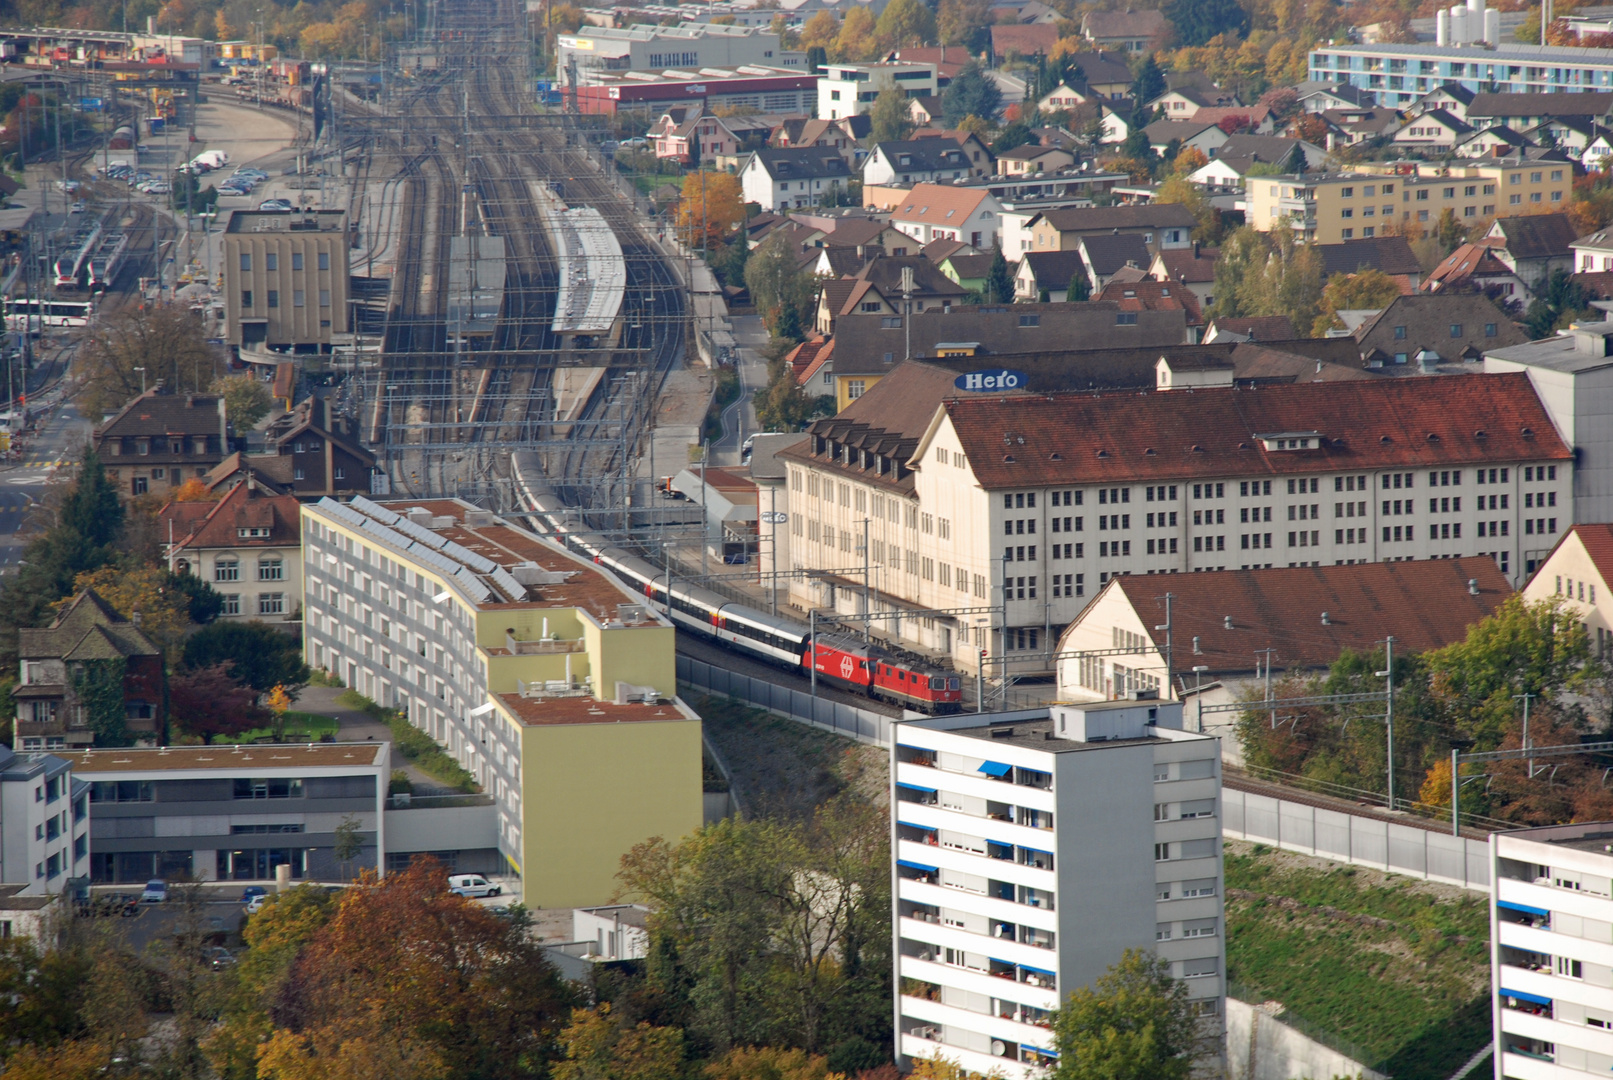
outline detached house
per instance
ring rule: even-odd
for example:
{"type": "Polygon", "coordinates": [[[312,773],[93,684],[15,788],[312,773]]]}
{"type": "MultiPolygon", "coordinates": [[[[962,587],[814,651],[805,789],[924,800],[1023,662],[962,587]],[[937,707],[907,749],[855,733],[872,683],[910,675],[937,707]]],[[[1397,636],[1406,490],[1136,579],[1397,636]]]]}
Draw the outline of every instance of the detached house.
{"type": "Polygon", "coordinates": [[[1144,266],[1161,250],[1188,247],[1197,222],[1190,210],[1180,204],[1145,204],[1132,206],[1052,209],[1042,212],[1029,220],[1025,227],[1032,237],[1032,251],[1072,250],[1083,237],[1130,233],[1140,234],[1149,251],[1144,266]]]}
{"type": "Polygon", "coordinates": [[[746,201],[757,203],[762,209],[775,211],[808,207],[816,204],[825,192],[846,186],[852,175],[846,160],[837,149],[830,148],[770,149],[753,152],[740,170],[741,187],[746,201]]]}
{"type": "Polygon", "coordinates": [[[1072,166],[1076,160],[1073,152],[1058,146],[1028,144],[1006,151],[998,157],[997,165],[999,175],[1010,177],[1058,172],[1072,166]]]}
{"type": "Polygon", "coordinates": [[[1568,214],[1552,213],[1500,218],[1494,221],[1482,242],[1490,247],[1495,257],[1512,270],[1531,292],[1555,270],[1573,272],[1575,259],[1572,247],[1579,234],[1568,214]]]}
{"type": "Polygon", "coordinates": [[[18,646],[20,665],[19,682],[11,692],[17,706],[14,748],[20,752],[156,743],[163,734],[166,692],[162,651],[133,621],[124,618],[92,590],[85,590],[73,599],[47,628],[20,628],[18,646]],[[86,701],[85,690],[104,680],[112,680],[121,686],[121,703],[86,701]]]}
{"type": "Polygon", "coordinates": [[[893,226],[923,244],[942,239],[961,241],[978,250],[991,249],[999,236],[1001,206],[995,197],[983,189],[955,187],[919,183],[892,212],[890,220],[893,226]]]}
{"type": "Polygon", "coordinates": [[[1172,27],[1162,12],[1156,9],[1138,10],[1127,9],[1122,11],[1091,11],[1084,16],[1081,26],[1081,35],[1100,49],[1116,49],[1128,53],[1150,52],[1162,45],[1171,32],[1172,27]]]}
{"type": "Polygon", "coordinates": [[[248,474],[246,480],[230,489],[217,503],[185,502],[166,505],[160,514],[174,538],[167,548],[169,571],[194,575],[224,596],[222,618],[285,622],[300,614],[302,589],[302,563],[299,501],[290,495],[275,495],[248,474]]]}
{"type": "Polygon", "coordinates": [[[92,442],[121,500],[179,487],[186,479],[202,478],[229,453],[225,400],[220,395],[174,394],[159,385],[134,399],[92,434],[92,442]]]}
{"type": "Polygon", "coordinates": [[[986,176],[986,169],[970,161],[967,151],[949,138],[927,138],[907,141],[878,143],[862,165],[862,178],[865,185],[877,185],[919,183],[940,183],[986,176]]]}

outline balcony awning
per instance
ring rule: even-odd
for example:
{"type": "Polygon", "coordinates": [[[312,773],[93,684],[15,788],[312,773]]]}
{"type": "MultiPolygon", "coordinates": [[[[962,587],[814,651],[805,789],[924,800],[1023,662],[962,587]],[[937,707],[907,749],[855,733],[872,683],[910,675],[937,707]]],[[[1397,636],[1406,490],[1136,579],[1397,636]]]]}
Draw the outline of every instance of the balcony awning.
{"type": "Polygon", "coordinates": [[[1507,901],[1497,901],[1497,907],[1541,917],[1549,917],[1551,913],[1547,910],[1507,901]]]}
{"type": "Polygon", "coordinates": [[[938,873],[939,868],[907,860],[899,860],[897,865],[929,873],[938,873]]]}
{"type": "Polygon", "coordinates": [[[1011,772],[1012,766],[1007,764],[988,760],[979,767],[978,771],[989,776],[1003,776],[1011,772]]]}
{"type": "Polygon", "coordinates": [[[924,793],[928,793],[933,794],[937,793],[937,789],[925,787],[913,784],[898,781],[895,786],[908,790],[924,793]]]}
{"type": "Polygon", "coordinates": [[[1052,977],[1056,977],[1056,973],[1049,970],[1037,968],[1024,964],[1016,965],[1024,970],[1052,977]]]}
{"type": "Polygon", "coordinates": [[[1044,854],[1051,857],[1053,853],[1049,851],[1027,847],[1021,845],[1021,849],[1028,852],[1033,852],[1039,854],[1044,854]]]}
{"type": "Polygon", "coordinates": [[[937,831],[937,827],[933,826],[898,820],[898,824],[906,827],[929,831],[937,831]]]}
{"type": "Polygon", "coordinates": [[[1553,1004],[1552,999],[1534,994],[1507,989],[1503,987],[1499,992],[1504,997],[1509,997],[1537,1004],[1549,1006],[1553,1004]]]}

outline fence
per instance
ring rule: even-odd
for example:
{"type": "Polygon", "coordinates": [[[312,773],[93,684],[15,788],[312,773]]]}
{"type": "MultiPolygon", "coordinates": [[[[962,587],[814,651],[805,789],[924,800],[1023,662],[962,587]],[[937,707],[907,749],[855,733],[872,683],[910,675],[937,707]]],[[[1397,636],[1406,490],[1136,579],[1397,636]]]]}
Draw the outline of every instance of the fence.
{"type": "Polygon", "coordinates": [[[1453,836],[1436,829],[1343,812],[1223,785],[1223,833],[1226,838],[1266,843],[1281,849],[1487,892],[1489,888],[1489,847],[1485,841],[1453,836]]]}
{"type": "Polygon", "coordinates": [[[677,680],[703,691],[732,697],[750,704],[823,729],[873,745],[890,746],[892,717],[884,714],[809,694],[708,664],[680,654],[676,658],[677,680]]]}

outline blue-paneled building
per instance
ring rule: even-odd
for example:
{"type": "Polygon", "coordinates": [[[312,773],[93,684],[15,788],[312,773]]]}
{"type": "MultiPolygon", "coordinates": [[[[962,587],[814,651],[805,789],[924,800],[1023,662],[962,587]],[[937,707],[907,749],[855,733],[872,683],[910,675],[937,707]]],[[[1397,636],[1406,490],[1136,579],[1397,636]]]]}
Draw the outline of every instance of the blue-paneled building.
{"type": "Polygon", "coordinates": [[[1613,91],[1613,50],[1533,45],[1504,45],[1496,48],[1413,44],[1380,44],[1370,45],[1318,46],[1309,55],[1309,79],[1324,82],[1346,82],[1375,96],[1377,104],[1402,108],[1446,82],[1456,82],[1474,92],[1548,93],[1613,91]]]}

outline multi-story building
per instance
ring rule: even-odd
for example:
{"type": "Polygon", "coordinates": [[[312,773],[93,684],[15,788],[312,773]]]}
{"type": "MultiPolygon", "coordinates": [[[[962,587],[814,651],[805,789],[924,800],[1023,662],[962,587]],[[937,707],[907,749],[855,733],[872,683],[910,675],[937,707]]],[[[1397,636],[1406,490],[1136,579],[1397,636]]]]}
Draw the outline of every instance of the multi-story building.
{"type": "Polygon", "coordinates": [[[1223,1030],[1224,960],[1218,739],[1182,730],[1182,705],[1134,694],[1130,700],[1082,705],[1057,704],[1039,714],[973,715],[909,721],[895,726],[891,749],[893,881],[894,1028],[899,1060],[946,1057],[973,1074],[1029,1080],[1055,1061],[1050,1016],[1071,992],[1096,980],[1130,948],[1154,951],[1186,985],[1210,1061],[1219,1057],[1223,1030]]]}
{"type": "Polygon", "coordinates": [[[1134,206],[1068,208],[1047,210],[1030,219],[1024,227],[1031,237],[1031,249],[1037,251],[1074,250],[1083,238],[1133,233],[1143,236],[1150,258],[1164,250],[1191,247],[1191,232],[1196,224],[1191,212],[1179,204],[1149,204],[1134,206]]]}
{"type": "Polygon", "coordinates": [[[47,627],[18,630],[19,678],[11,693],[16,703],[15,748],[23,752],[86,748],[95,744],[118,746],[130,741],[147,744],[160,742],[165,733],[165,672],[162,651],[135,623],[122,617],[92,590],[83,590],[47,627]],[[103,704],[111,716],[84,701],[86,687],[104,679],[116,679],[124,692],[121,711],[103,704]]]}
{"type": "Polygon", "coordinates": [[[375,503],[359,497],[344,505],[328,498],[302,507],[306,662],[339,675],[348,686],[403,715],[442,744],[496,802],[499,850],[529,906],[570,907],[606,902],[613,895],[620,858],[634,845],[655,836],[678,838],[702,825],[701,724],[677,697],[672,626],[605,573],[502,518],[458,500],[375,503]],[[601,769],[611,775],[612,798],[599,800],[601,769]]]}
{"type": "Polygon", "coordinates": [[[256,746],[168,747],[153,749],[87,751],[68,755],[76,776],[87,783],[94,818],[89,837],[89,874],[95,882],[138,883],[154,877],[230,881],[272,881],[277,866],[287,865],[294,880],[346,881],[363,870],[385,867],[384,810],[391,769],[390,742],[256,746]],[[361,850],[344,866],[333,850],[344,821],[356,827],[361,850]]]}
{"type": "Polygon", "coordinates": [[[334,336],[349,333],[348,299],[350,238],[346,210],[252,211],[239,210],[232,214],[223,234],[223,271],[227,342],[232,345],[288,351],[328,351],[334,336]]]}
{"type": "Polygon", "coordinates": [[[1528,94],[1603,91],[1613,88],[1613,60],[1604,49],[1497,43],[1492,48],[1431,44],[1322,45],[1311,51],[1309,59],[1311,81],[1347,84],[1369,94],[1379,105],[1403,108],[1444,84],[1456,83],[1468,91],[1528,94]]]}
{"type": "Polygon", "coordinates": [[[656,116],[670,109],[698,107],[711,114],[731,112],[808,113],[816,100],[817,76],[797,67],[749,64],[731,68],[708,67],[698,70],[670,67],[664,70],[600,73],[592,84],[579,86],[574,92],[580,112],[613,116],[620,112],[648,112],[656,116]]]}
{"type": "MultiPolygon", "coordinates": [[[[89,785],[73,776],[72,762],[64,756],[35,752],[19,755],[8,747],[0,746],[0,881],[5,881],[6,896],[37,897],[62,892],[68,879],[86,874],[89,851],[89,785]]],[[[0,922],[19,917],[0,910],[0,922]]]]}
{"type": "Polygon", "coordinates": [[[301,619],[302,563],[300,536],[300,505],[295,497],[268,492],[248,473],[245,481],[232,487],[216,502],[175,502],[164,506],[159,516],[171,531],[167,554],[169,568],[172,572],[193,574],[223,596],[224,605],[220,618],[278,623],[301,619]]]}
{"type": "Polygon", "coordinates": [[[1613,945],[1608,944],[1613,921],[1613,822],[1602,821],[1493,833],[1490,840],[1492,896],[1490,927],[1495,1080],[1570,1080],[1613,1070],[1613,945]]]}
{"type": "Polygon", "coordinates": [[[833,64],[826,66],[818,83],[817,118],[831,120],[869,112],[881,92],[895,88],[909,98],[928,97],[938,93],[937,65],[929,63],[883,62],[879,63],[833,64]]]}
{"type": "Polygon", "coordinates": [[[1565,533],[1557,545],[1542,561],[1535,574],[1521,590],[1525,599],[1532,603],[1564,598],[1566,610],[1585,626],[1597,656],[1605,658],[1613,648],[1613,523],[1577,524],[1565,533]]]}
{"type": "Polygon", "coordinates": [[[771,149],[756,151],[748,155],[739,171],[742,189],[747,202],[754,202],[766,210],[782,212],[790,209],[816,206],[825,191],[845,190],[853,176],[838,149],[814,147],[803,149],[771,149]]]}
{"type": "MultiPolygon", "coordinates": [[[[790,471],[791,554],[799,568],[840,569],[862,562],[866,522],[869,594],[877,611],[979,609],[977,614],[901,619],[901,633],[909,642],[951,655],[967,671],[979,664],[1045,664],[1045,647],[1111,576],[1488,554],[1514,582],[1532,569],[1574,520],[1574,455],[1523,375],[1299,382],[1255,389],[1233,387],[1231,364],[1205,359],[1157,362],[1158,384],[1171,388],[1117,393],[1020,392],[985,375],[1017,376],[1009,366],[982,373],[979,392],[967,380],[905,389],[888,376],[855,403],[853,414],[818,422],[783,455],[790,471]]],[[[795,586],[801,603],[849,612],[862,602],[862,589],[832,577],[795,586]]]]}
{"type": "Polygon", "coordinates": [[[1447,209],[1462,223],[1568,206],[1574,166],[1555,151],[1535,151],[1483,165],[1420,166],[1420,175],[1362,172],[1291,175],[1251,178],[1246,186],[1249,224],[1264,231],[1285,227],[1299,240],[1326,244],[1379,235],[1386,225],[1413,223],[1431,231],[1447,209]]]}
{"type": "Polygon", "coordinates": [[[220,395],[176,394],[159,385],[133,399],[109,420],[95,429],[91,439],[109,478],[123,500],[181,486],[187,479],[202,478],[228,454],[229,432],[224,398],[220,395]]]}
{"type": "Polygon", "coordinates": [[[658,70],[673,68],[735,67],[752,64],[805,70],[805,53],[781,49],[778,35],[765,28],[704,24],[671,26],[637,25],[626,27],[585,25],[576,33],[557,37],[556,81],[569,86],[574,71],[578,86],[594,84],[600,75],[631,70],[658,70]]]}

